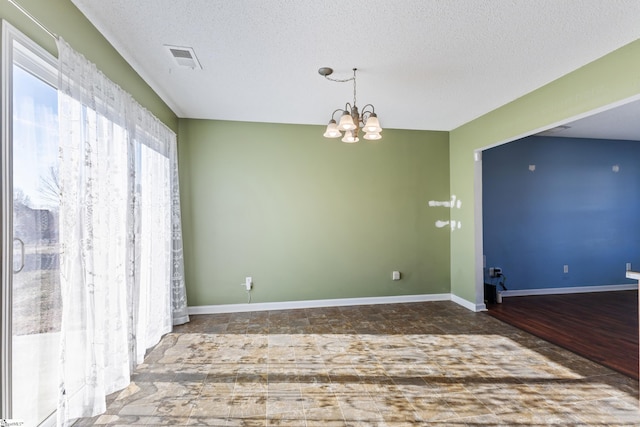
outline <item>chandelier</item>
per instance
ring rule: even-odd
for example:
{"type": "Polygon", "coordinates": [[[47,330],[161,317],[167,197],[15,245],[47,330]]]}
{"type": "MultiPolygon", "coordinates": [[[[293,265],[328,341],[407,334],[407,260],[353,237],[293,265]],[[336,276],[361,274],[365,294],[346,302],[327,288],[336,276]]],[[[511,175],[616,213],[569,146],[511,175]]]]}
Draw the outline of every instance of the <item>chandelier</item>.
{"type": "Polygon", "coordinates": [[[328,67],[323,67],[318,70],[319,74],[323,76],[328,80],[336,82],[346,82],[353,81],[353,105],[347,102],[344,109],[336,109],[332,114],[329,123],[323,136],[327,138],[337,138],[343,136],[342,141],[346,143],[354,143],[359,141],[358,133],[361,128],[364,132],[364,139],[371,140],[378,140],[382,138],[380,132],[382,131],[373,104],[368,104],[363,107],[362,112],[359,112],[356,102],[356,74],[357,68],[353,68],[353,77],[342,80],[328,77],[333,73],[333,69],[328,67]],[[337,112],[343,113],[337,123],[334,117],[337,112]]]}

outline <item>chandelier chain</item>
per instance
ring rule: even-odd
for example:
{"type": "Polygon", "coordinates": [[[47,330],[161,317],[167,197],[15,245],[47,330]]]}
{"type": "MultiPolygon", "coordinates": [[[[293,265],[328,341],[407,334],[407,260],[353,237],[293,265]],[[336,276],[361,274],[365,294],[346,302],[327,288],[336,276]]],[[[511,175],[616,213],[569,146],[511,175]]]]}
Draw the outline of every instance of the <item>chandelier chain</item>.
{"type": "Polygon", "coordinates": [[[335,79],[324,75],[325,79],[332,81],[341,83],[343,82],[347,82],[351,81],[355,79],[355,77],[353,77],[346,79],[335,79]]]}
{"type": "Polygon", "coordinates": [[[356,103],[356,74],[357,68],[353,68],[353,77],[346,79],[335,79],[325,75],[325,79],[336,82],[342,83],[346,82],[353,81],[353,98],[354,102],[353,103],[355,107],[356,103]]]}
{"type": "Polygon", "coordinates": [[[354,102],[353,107],[357,106],[356,105],[356,68],[354,68],[353,71],[354,74],[353,79],[353,92],[354,102]]]}

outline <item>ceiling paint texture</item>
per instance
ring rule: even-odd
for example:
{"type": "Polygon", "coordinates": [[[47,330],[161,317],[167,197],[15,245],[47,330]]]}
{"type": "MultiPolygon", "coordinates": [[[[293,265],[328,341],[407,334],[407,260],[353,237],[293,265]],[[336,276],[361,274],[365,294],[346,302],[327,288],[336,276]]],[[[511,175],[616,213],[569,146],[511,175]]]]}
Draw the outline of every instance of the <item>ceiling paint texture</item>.
{"type": "Polygon", "coordinates": [[[431,130],[451,130],[528,93],[640,37],[640,2],[636,0],[416,0],[318,1],[296,0],[71,0],[174,111],[179,117],[209,119],[300,124],[327,124],[332,111],[353,100],[352,84],[327,81],[316,72],[322,65],[334,68],[333,78],[350,78],[352,67],[358,67],[358,106],[373,103],[384,128],[431,130]],[[163,45],[193,47],[203,70],[177,67],[163,45]]]}

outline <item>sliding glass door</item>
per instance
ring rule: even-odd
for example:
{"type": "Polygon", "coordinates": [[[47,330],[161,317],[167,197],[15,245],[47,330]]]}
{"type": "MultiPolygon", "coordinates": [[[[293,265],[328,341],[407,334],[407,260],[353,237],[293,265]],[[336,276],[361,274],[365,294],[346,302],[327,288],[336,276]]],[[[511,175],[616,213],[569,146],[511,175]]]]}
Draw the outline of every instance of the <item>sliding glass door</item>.
{"type": "Polygon", "coordinates": [[[3,21],[2,46],[2,140],[0,162],[1,249],[2,257],[0,300],[0,418],[22,420],[24,426],[43,427],[55,424],[57,407],[63,421],[97,415],[105,410],[106,395],[129,385],[131,368],[142,361],[146,351],[171,330],[173,322],[188,322],[184,287],[175,134],[62,40],[57,42],[59,61],[3,21]]]}
{"type": "Polygon", "coordinates": [[[3,269],[2,273],[3,349],[3,417],[23,421],[25,426],[41,426],[55,411],[57,403],[59,344],[61,313],[58,218],[59,212],[58,161],[58,134],[56,69],[52,58],[9,26],[3,29],[3,77],[5,93],[4,114],[2,207],[3,211],[3,269]]]}

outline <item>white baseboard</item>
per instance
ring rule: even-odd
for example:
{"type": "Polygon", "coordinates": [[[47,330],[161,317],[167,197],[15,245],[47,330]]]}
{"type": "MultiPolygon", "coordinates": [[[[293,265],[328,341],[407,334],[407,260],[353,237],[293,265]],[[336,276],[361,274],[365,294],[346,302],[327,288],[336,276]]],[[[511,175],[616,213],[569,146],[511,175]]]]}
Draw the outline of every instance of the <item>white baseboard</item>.
{"type": "Polygon", "coordinates": [[[549,288],[528,289],[520,290],[509,290],[501,292],[502,297],[528,296],[541,295],[568,294],[579,293],[602,292],[620,291],[629,290],[638,290],[638,284],[621,284],[619,285],[587,286],[575,287],[549,288]]]}
{"type": "Polygon", "coordinates": [[[451,294],[451,301],[456,303],[467,309],[475,312],[486,311],[487,309],[485,304],[483,303],[479,304],[475,304],[467,300],[457,296],[453,294],[451,294]]]}
{"type": "Polygon", "coordinates": [[[192,306],[188,308],[189,315],[228,313],[240,312],[295,309],[330,307],[362,305],[385,304],[440,301],[452,301],[472,311],[481,311],[485,309],[484,304],[475,304],[454,295],[448,293],[444,294],[429,294],[398,296],[372,297],[297,301],[242,304],[209,305],[205,306],[192,306]]]}

